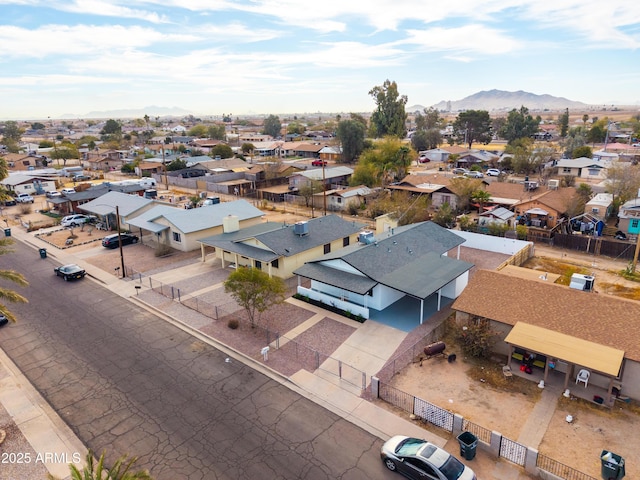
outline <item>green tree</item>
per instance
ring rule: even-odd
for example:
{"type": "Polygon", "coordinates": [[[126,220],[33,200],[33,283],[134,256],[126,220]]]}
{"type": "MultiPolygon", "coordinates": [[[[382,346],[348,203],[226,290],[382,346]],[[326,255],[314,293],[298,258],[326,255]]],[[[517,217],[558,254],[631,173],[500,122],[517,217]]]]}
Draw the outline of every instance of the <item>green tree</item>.
{"type": "Polygon", "coordinates": [[[411,137],[411,144],[414,150],[418,152],[430,149],[427,131],[425,130],[416,130],[411,137]]]}
{"type": "Polygon", "coordinates": [[[488,112],[484,110],[469,110],[459,114],[453,124],[454,135],[457,139],[457,143],[463,143],[467,145],[470,150],[474,142],[478,142],[484,144],[488,144],[492,138],[492,122],[488,112]]]}
{"type": "Polygon", "coordinates": [[[426,131],[432,129],[438,129],[442,128],[444,121],[440,115],[438,110],[432,107],[424,108],[424,116],[419,111],[416,115],[415,120],[416,126],[416,130],[422,130],[426,131]]]}
{"type": "MultiPolygon", "coordinates": [[[[89,450],[85,458],[85,465],[81,471],[73,464],[69,464],[71,480],[153,480],[147,470],[133,471],[134,464],[137,462],[137,457],[129,458],[126,456],[119,457],[111,468],[105,467],[105,452],[102,453],[96,464],[92,450],[89,450]]],[[[57,478],[48,473],[48,480],[58,480],[57,478]]]]}
{"type": "Polygon", "coordinates": [[[588,202],[593,194],[593,192],[592,187],[588,184],[584,183],[580,183],[576,190],[578,194],[582,199],[584,203],[588,202]]]}
{"type": "Polygon", "coordinates": [[[569,109],[567,108],[564,113],[559,116],[558,119],[558,124],[560,127],[560,136],[563,138],[567,136],[569,128],[569,109]]]}
{"type": "Polygon", "coordinates": [[[389,136],[375,143],[374,147],[366,150],[361,154],[359,163],[354,172],[353,183],[359,179],[364,180],[368,174],[373,174],[375,178],[375,185],[370,185],[365,182],[360,183],[368,186],[384,186],[391,182],[400,180],[406,176],[412,159],[416,154],[397,137],[389,136]]]}
{"type": "Polygon", "coordinates": [[[270,277],[267,273],[255,268],[243,267],[239,267],[233,272],[232,272],[224,283],[225,292],[230,294],[234,299],[246,312],[252,327],[255,327],[260,318],[262,313],[272,306],[283,302],[285,297],[286,288],[283,280],[278,277],[270,277]]]}
{"type": "Polygon", "coordinates": [[[443,227],[448,228],[453,228],[455,225],[455,214],[454,210],[448,202],[446,202],[439,206],[437,211],[434,215],[432,221],[437,224],[443,227]]]}
{"type": "Polygon", "coordinates": [[[605,191],[614,195],[614,205],[620,205],[629,200],[635,198],[640,188],[640,165],[627,165],[616,162],[609,167],[606,172],[607,178],[605,184],[605,191]]]}
{"type": "Polygon", "coordinates": [[[225,140],[226,132],[225,125],[211,125],[208,129],[208,137],[211,139],[221,140],[225,140]]]}
{"type": "Polygon", "coordinates": [[[479,205],[478,213],[483,213],[485,204],[491,201],[491,194],[484,190],[480,189],[475,191],[471,195],[471,200],[479,205]]]}
{"type": "Polygon", "coordinates": [[[45,125],[39,122],[36,122],[31,124],[31,128],[34,130],[43,130],[46,128],[45,125]]]}
{"type": "Polygon", "coordinates": [[[281,135],[282,126],[278,116],[272,114],[265,118],[262,131],[264,135],[265,134],[275,138],[280,137],[281,135]]]}
{"type": "Polygon", "coordinates": [[[542,120],[540,116],[533,117],[525,106],[521,106],[519,110],[513,109],[509,112],[506,121],[498,133],[504,139],[510,143],[517,139],[524,138],[528,138],[532,136],[538,131],[539,125],[542,120]]]}
{"type": "Polygon", "coordinates": [[[369,91],[369,95],[373,97],[377,106],[371,117],[371,125],[375,138],[382,137],[389,135],[404,138],[406,135],[406,123],[407,115],[405,111],[405,107],[407,102],[407,95],[399,95],[397,84],[386,79],[382,86],[377,86],[369,91]]]}
{"type": "Polygon", "coordinates": [[[105,125],[101,131],[101,135],[107,135],[120,137],[122,133],[122,128],[121,123],[117,121],[112,119],[108,119],[105,125]]]}
{"type": "Polygon", "coordinates": [[[295,121],[290,123],[287,126],[287,133],[290,134],[302,134],[305,132],[306,128],[304,124],[300,122],[295,121]]]}
{"type": "Polygon", "coordinates": [[[52,160],[63,160],[63,165],[66,165],[66,161],[70,159],[79,159],[80,155],[77,147],[73,144],[64,144],[64,146],[59,147],[55,149],[50,154],[52,160]]]}
{"type": "Polygon", "coordinates": [[[465,177],[453,177],[450,182],[450,189],[456,194],[457,200],[457,206],[460,211],[467,211],[473,194],[482,188],[482,181],[478,179],[474,179],[465,177]]]}
{"type": "Polygon", "coordinates": [[[120,172],[126,174],[131,174],[135,173],[135,166],[131,163],[124,163],[121,167],[120,172]]]}
{"type": "Polygon", "coordinates": [[[579,127],[570,130],[561,141],[560,143],[564,150],[564,156],[567,158],[575,158],[572,153],[575,149],[586,145],[586,136],[583,128],[579,127]]]}
{"type": "Polygon", "coordinates": [[[19,142],[25,129],[20,128],[16,121],[8,121],[4,123],[3,136],[3,141],[8,142],[12,142],[16,143],[19,142]]]}
{"type": "Polygon", "coordinates": [[[311,207],[312,211],[312,219],[314,216],[314,211],[315,205],[313,199],[314,195],[323,191],[324,190],[322,181],[317,180],[311,180],[300,186],[298,190],[298,195],[304,198],[306,207],[311,207]]]}
{"type": "Polygon", "coordinates": [[[572,158],[582,158],[580,157],[592,158],[593,156],[592,148],[586,145],[584,145],[574,149],[572,153],[572,158]]]}
{"type": "Polygon", "coordinates": [[[255,146],[251,143],[243,143],[241,147],[241,150],[245,155],[254,151],[255,150],[255,146]]]}
{"type": "Polygon", "coordinates": [[[366,185],[364,186],[373,187],[378,186],[378,171],[375,165],[372,163],[365,162],[361,160],[356,166],[349,182],[351,186],[366,185]]]}
{"type": "Polygon", "coordinates": [[[198,138],[207,138],[209,134],[209,130],[206,125],[200,124],[196,125],[195,125],[188,130],[187,135],[198,138]]]}
{"type": "Polygon", "coordinates": [[[219,156],[224,159],[233,157],[233,151],[229,145],[223,144],[219,144],[214,147],[210,150],[210,155],[214,157],[219,156]]]}
{"type": "Polygon", "coordinates": [[[39,142],[39,148],[50,148],[54,146],[54,142],[50,140],[43,140],[39,142]]]}
{"type": "Polygon", "coordinates": [[[166,165],[166,170],[169,171],[176,171],[181,170],[187,168],[187,163],[184,159],[180,158],[177,158],[172,161],[166,165]]]}
{"type": "Polygon", "coordinates": [[[365,132],[365,126],[360,122],[356,120],[345,120],[338,123],[336,135],[342,147],[342,158],[343,162],[351,164],[356,162],[358,158],[364,149],[365,132]]]}

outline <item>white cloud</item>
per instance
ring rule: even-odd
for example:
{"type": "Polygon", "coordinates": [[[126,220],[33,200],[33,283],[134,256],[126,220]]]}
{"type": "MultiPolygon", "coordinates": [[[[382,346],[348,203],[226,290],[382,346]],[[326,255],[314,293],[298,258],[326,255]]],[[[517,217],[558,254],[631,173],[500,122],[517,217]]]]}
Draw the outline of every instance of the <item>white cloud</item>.
{"type": "Polygon", "coordinates": [[[497,30],[488,28],[481,25],[467,25],[457,28],[432,28],[425,30],[408,30],[408,38],[401,43],[414,43],[419,45],[421,49],[429,51],[446,51],[473,52],[485,55],[500,55],[522,49],[522,43],[516,39],[506,35],[497,30]]]}

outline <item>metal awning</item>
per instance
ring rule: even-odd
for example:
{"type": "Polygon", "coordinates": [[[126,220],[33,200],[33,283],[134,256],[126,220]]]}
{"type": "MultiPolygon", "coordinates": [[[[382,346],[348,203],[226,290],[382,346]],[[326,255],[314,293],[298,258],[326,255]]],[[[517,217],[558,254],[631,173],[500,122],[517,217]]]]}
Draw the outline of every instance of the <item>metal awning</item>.
{"type": "Polygon", "coordinates": [[[582,366],[612,377],[618,377],[624,356],[624,351],[588,341],[522,322],[517,322],[505,339],[507,343],[576,365],[582,366]]]}
{"type": "Polygon", "coordinates": [[[540,208],[533,208],[531,209],[526,211],[525,213],[529,214],[540,215],[547,215],[550,213],[545,210],[540,208]]]}

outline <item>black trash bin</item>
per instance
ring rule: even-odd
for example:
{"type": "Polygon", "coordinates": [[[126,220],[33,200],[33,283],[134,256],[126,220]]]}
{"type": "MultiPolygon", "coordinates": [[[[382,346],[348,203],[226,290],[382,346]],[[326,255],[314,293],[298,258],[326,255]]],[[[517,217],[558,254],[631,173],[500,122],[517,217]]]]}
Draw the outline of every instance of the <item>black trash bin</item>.
{"type": "Polygon", "coordinates": [[[41,259],[46,259],[47,257],[47,250],[44,248],[40,248],[39,251],[41,259]]]}
{"type": "Polygon", "coordinates": [[[472,460],[475,458],[478,440],[476,436],[470,432],[464,432],[457,436],[460,446],[460,455],[466,460],[472,460]]]}
{"type": "Polygon", "coordinates": [[[620,456],[606,450],[603,450],[601,456],[601,475],[604,480],[619,480],[625,477],[625,460],[620,456]]]}
{"type": "Polygon", "coordinates": [[[4,231],[5,236],[7,237],[11,237],[11,229],[9,228],[5,228],[4,231]]]}

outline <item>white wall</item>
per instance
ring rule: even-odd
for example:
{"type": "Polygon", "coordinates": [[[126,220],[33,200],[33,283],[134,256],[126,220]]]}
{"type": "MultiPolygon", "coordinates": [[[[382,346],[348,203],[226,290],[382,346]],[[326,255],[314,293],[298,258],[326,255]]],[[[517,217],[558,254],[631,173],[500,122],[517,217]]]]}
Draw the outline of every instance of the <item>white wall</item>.
{"type": "Polygon", "coordinates": [[[468,283],[469,275],[469,270],[464,273],[456,279],[446,285],[442,289],[442,295],[446,297],[455,299],[460,295],[468,283]]]}
{"type": "Polygon", "coordinates": [[[465,239],[467,241],[461,246],[511,255],[515,254],[527,246],[532,244],[532,242],[480,234],[469,232],[454,230],[449,230],[453,233],[465,239]]]}

